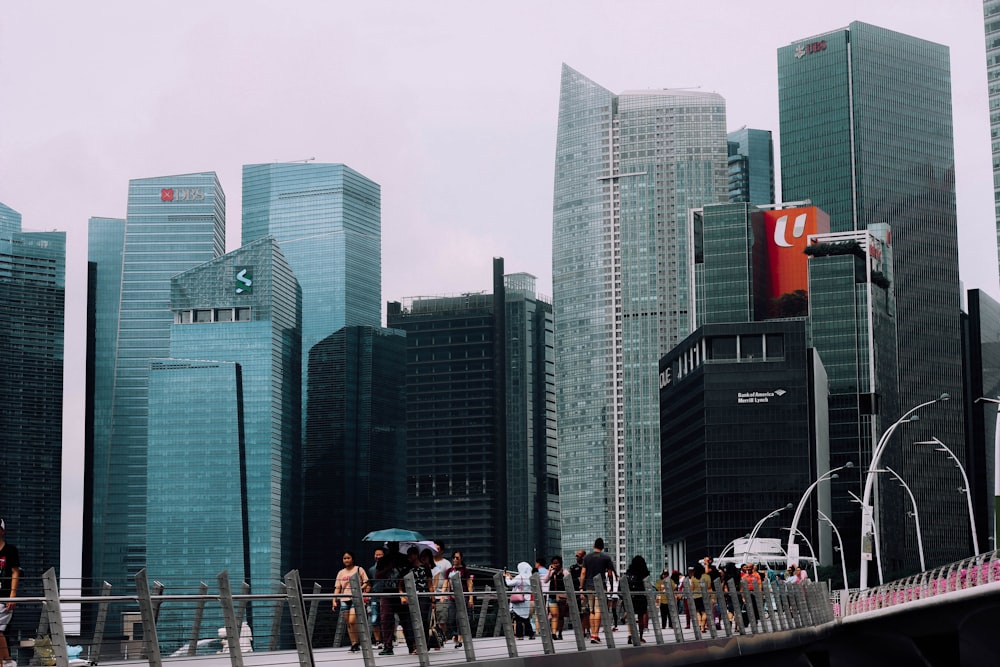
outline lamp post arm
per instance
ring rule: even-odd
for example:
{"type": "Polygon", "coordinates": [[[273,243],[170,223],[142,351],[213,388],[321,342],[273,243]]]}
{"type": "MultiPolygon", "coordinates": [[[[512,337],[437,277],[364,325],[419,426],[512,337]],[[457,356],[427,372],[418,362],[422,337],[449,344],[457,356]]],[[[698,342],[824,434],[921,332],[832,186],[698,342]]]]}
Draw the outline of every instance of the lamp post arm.
{"type": "Polygon", "coordinates": [[[908,494],[910,498],[914,513],[914,517],[916,526],[916,533],[918,544],[921,568],[921,573],[927,570],[925,562],[924,551],[922,543],[919,515],[917,506],[914,495],[908,485],[898,473],[886,465],[885,469],[893,475],[901,484],[908,494]]]}
{"type": "MultiPolygon", "coordinates": [[[[839,471],[853,466],[852,462],[839,467],[829,470],[812,483],[804,492],[797,506],[790,525],[789,534],[788,545],[786,553],[791,551],[795,541],[795,536],[798,532],[797,525],[804,509],[805,505],[813,490],[822,482],[830,479],[839,471]]],[[[786,561],[786,568],[788,564],[786,561]]]]}
{"type": "Polygon", "coordinates": [[[831,519],[820,510],[818,510],[819,517],[828,524],[829,524],[836,536],[838,541],[842,567],[842,573],[844,584],[844,590],[848,588],[848,583],[845,557],[842,539],[838,529],[831,519]]]}
{"type": "Polygon", "coordinates": [[[974,510],[971,495],[971,489],[965,469],[961,462],[947,445],[934,436],[933,440],[946,450],[951,459],[954,460],[961,473],[964,483],[967,500],[970,523],[974,548],[974,555],[980,554],[974,514],[974,510]]]}

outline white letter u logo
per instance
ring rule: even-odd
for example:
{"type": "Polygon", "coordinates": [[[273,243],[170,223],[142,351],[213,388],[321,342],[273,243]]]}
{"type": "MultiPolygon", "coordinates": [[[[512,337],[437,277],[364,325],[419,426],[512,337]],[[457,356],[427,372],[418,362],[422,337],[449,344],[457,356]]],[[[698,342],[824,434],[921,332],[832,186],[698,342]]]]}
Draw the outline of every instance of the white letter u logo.
{"type": "MultiPolygon", "coordinates": [[[[774,244],[780,247],[793,247],[786,239],[786,231],[788,216],[783,214],[776,222],[774,237],[774,244]]],[[[792,232],[792,238],[799,238],[803,237],[807,213],[802,213],[796,216],[792,232]]]]}

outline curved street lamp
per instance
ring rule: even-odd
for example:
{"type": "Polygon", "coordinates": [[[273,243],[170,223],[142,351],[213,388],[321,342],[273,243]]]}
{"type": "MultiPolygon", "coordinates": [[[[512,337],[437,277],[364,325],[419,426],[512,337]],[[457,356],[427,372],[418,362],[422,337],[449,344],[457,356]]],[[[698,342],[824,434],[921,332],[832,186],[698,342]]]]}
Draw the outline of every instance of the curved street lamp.
{"type": "Polygon", "coordinates": [[[921,441],[913,443],[919,445],[934,445],[936,451],[943,452],[955,462],[956,466],[960,471],[965,485],[965,489],[959,489],[960,492],[964,491],[967,498],[969,518],[971,527],[974,551],[974,556],[980,553],[971,492],[970,484],[964,467],[951,449],[935,436],[930,441],[921,441]]]}
{"type": "MultiPolygon", "coordinates": [[[[911,415],[920,409],[938,402],[948,401],[951,396],[947,393],[942,393],[938,398],[918,404],[906,412],[887,429],[879,440],[872,454],[872,458],[866,475],[862,503],[861,542],[859,563],[860,569],[860,588],[863,590],[868,588],[868,568],[866,562],[865,537],[872,529],[874,521],[874,512],[871,502],[874,481],[881,457],[894,430],[901,424],[912,420],[911,415]]],[[[882,581],[882,570],[879,566],[879,577],[882,581]]]]}
{"type": "MultiPolygon", "coordinates": [[[[782,528],[782,530],[788,530],[793,531],[798,534],[809,549],[814,571],[814,581],[818,581],[818,559],[809,539],[800,529],[782,528]]],[[[789,566],[791,559],[787,551],[786,554],[786,567],[789,566]]],[[[801,563],[801,557],[796,562],[796,564],[801,563]]]]}
{"type": "Polygon", "coordinates": [[[912,515],[915,517],[916,531],[921,568],[921,572],[927,572],[924,555],[918,510],[914,495],[911,489],[899,474],[887,465],[885,468],[876,472],[887,472],[892,474],[909,495],[913,509],[912,515]]]}
{"type": "Polygon", "coordinates": [[[842,568],[842,573],[844,584],[844,590],[846,591],[849,586],[848,582],[845,556],[842,539],[838,529],[829,517],[824,514],[821,510],[817,510],[819,518],[827,523],[832,529],[838,540],[840,556],[842,568]]]}
{"type": "Polygon", "coordinates": [[[780,512],[793,507],[793,506],[790,502],[784,506],[773,511],[758,521],[752,530],[747,541],[747,545],[743,555],[743,559],[745,563],[758,532],[765,522],[771,518],[780,514],[780,512]]]}
{"type": "MultiPolygon", "coordinates": [[[[853,468],[853,462],[849,461],[844,465],[830,470],[815,480],[804,492],[797,506],[790,525],[788,545],[786,550],[786,554],[792,554],[796,533],[801,534],[797,527],[801,514],[808,499],[812,492],[821,482],[838,478],[837,472],[844,469],[853,468]]],[[[791,564],[786,559],[786,567],[791,564]]]]}
{"type": "Polygon", "coordinates": [[[735,556],[735,546],[736,542],[740,539],[746,539],[750,537],[750,533],[746,533],[742,538],[736,538],[731,541],[724,547],[717,560],[718,561],[722,560],[730,549],[733,549],[735,556]]]}

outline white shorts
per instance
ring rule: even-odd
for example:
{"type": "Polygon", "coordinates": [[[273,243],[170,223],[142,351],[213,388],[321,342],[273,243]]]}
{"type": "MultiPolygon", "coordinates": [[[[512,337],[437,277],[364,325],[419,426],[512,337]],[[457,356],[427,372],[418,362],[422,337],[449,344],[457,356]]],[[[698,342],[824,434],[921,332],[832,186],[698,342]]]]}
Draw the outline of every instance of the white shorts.
{"type": "Polygon", "coordinates": [[[6,608],[6,605],[0,605],[0,632],[5,631],[11,619],[13,611],[6,608]]]}

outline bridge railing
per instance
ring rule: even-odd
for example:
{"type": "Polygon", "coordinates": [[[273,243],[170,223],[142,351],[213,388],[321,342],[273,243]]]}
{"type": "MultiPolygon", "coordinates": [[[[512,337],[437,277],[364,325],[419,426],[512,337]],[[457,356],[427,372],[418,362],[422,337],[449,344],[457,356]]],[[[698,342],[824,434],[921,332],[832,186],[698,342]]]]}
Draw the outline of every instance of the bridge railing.
{"type": "MultiPolygon", "coordinates": [[[[302,667],[316,667],[315,650],[329,651],[322,660],[362,661],[368,667],[377,664],[368,613],[356,614],[359,649],[352,651],[341,641],[346,633],[343,613],[331,621],[329,614],[335,596],[316,585],[306,594],[296,571],[289,572],[273,594],[251,594],[245,584],[234,594],[227,572],[220,573],[213,593],[204,582],[194,590],[169,589],[163,583],[148,580],[145,570],[136,575],[134,593],[113,595],[107,584],[99,595],[73,595],[58,583],[53,569],[42,577],[43,596],[17,598],[17,617],[38,619],[22,641],[10,643],[20,664],[68,667],[138,660],[155,667],[209,653],[220,653],[234,667],[243,667],[253,653],[254,664],[298,664],[302,667]],[[325,623],[335,623],[320,640],[316,613],[321,609],[328,614],[325,623]],[[82,632],[67,632],[67,626],[79,626],[82,632]]],[[[822,625],[835,620],[825,583],[762,585],[759,590],[740,592],[717,581],[713,587],[684,591],[679,602],[669,590],[665,596],[673,633],[660,631],[658,595],[647,577],[643,590],[621,595],[630,637],[641,637],[633,603],[645,597],[652,627],[649,643],[662,644],[709,640],[743,634],[769,634],[822,625]],[[710,619],[704,635],[693,614],[699,594],[710,619]],[[694,628],[686,634],[680,625],[686,602],[694,628]],[[718,608],[718,628],[712,617],[718,608]]],[[[497,573],[491,589],[463,592],[460,581],[453,581],[455,625],[463,640],[464,651],[449,650],[447,662],[467,662],[516,657],[518,652],[554,654],[559,633],[552,633],[549,601],[560,592],[543,591],[537,574],[532,576],[530,589],[535,625],[541,641],[527,646],[517,640],[509,611],[508,583],[497,573]]],[[[571,642],[559,642],[560,652],[616,649],[624,636],[613,634],[608,595],[603,585],[588,593],[576,592],[567,573],[565,601],[571,642]],[[581,622],[582,600],[602,611],[601,631],[596,640],[581,622]]],[[[408,626],[415,663],[427,667],[434,648],[428,645],[427,611],[399,619],[408,626]]],[[[400,593],[366,594],[356,579],[351,594],[354,609],[362,610],[370,600],[399,597],[400,593]]],[[[412,575],[404,577],[405,595],[412,603],[441,593],[417,593],[412,575]]],[[[396,647],[403,655],[409,647],[401,642],[396,647]]],[[[646,641],[628,642],[637,649],[646,641]]]]}
{"type": "Polygon", "coordinates": [[[974,587],[980,585],[1000,582],[1000,552],[992,551],[872,588],[853,591],[849,593],[844,615],[858,614],[908,603],[974,587]]]}

